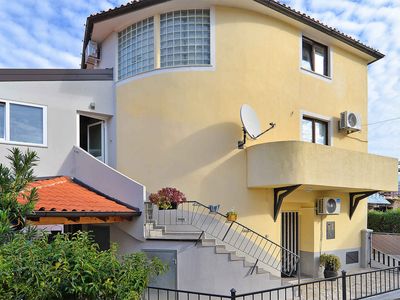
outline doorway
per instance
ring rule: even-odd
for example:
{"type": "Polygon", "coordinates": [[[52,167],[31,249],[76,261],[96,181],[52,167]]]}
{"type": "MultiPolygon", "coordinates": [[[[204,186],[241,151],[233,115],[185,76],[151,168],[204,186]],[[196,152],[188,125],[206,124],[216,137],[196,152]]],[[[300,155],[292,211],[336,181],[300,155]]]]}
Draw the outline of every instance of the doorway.
{"type": "MultiPolygon", "coordinates": [[[[298,255],[299,255],[299,217],[298,212],[282,212],[281,217],[281,246],[286,249],[298,255]]],[[[290,272],[294,276],[297,272],[297,267],[294,263],[295,260],[293,255],[289,253],[282,252],[282,276],[287,276],[290,272]]]]}
{"type": "Polygon", "coordinates": [[[105,121],[97,118],[80,115],[79,118],[79,122],[80,126],[79,131],[80,136],[79,137],[80,147],[95,157],[102,162],[106,162],[105,136],[106,134],[105,125],[105,121]]]}

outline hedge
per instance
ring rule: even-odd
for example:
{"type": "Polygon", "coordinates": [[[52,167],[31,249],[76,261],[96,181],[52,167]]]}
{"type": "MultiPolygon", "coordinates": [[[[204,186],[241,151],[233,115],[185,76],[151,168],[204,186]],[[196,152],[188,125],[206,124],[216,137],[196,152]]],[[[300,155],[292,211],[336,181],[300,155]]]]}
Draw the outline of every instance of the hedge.
{"type": "Polygon", "coordinates": [[[0,300],[7,300],[11,299],[40,300],[71,299],[78,300],[138,300],[152,277],[164,272],[166,268],[159,259],[148,260],[143,252],[132,253],[120,259],[117,255],[117,249],[114,244],[109,251],[100,251],[98,245],[93,242],[88,233],[79,232],[73,235],[60,234],[50,243],[47,236],[30,240],[23,234],[16,234],[10,242],[0,245],[0,300]]]}
{"type": "Polygon", "coordinates": [[[385,212],[377,211],[368,211],[368,228],[373,230],[375,232],[396,233],[400,233],[400,209],[396,209],[392,210],[389,210],[385,212]]]}

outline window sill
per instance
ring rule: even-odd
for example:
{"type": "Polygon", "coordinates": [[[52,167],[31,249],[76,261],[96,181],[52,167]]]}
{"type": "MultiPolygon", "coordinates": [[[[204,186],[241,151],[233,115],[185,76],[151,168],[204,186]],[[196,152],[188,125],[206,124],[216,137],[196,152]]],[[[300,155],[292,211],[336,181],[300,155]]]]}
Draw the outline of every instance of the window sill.
{"type": "Polygon", "coordinates": [[[331,76],[327,76],[322,74],[320,74],[311,70],[301,67],[300,66],[300,70],[306,74],[307,74],[317,77],[317,78],[329,81],[332,81],[332,77],[331,76]]]}
{"type": "Polygon", "coordinates": [[[0,144],[8,145],[19,146],[35,147],[38,148],[48,148],[48,145],[46,144],[37,144],[33,143],[17,142],[2,140],[0,140],[0,144]]]}
{"type": "Polygon", "coordinates": [[[146,78],[157,74],[175,72],[201,71],[214,71],[216,67],[210,64],[211,65],[185,65],[181,66],[163,67],[140,73],[134,75],[123,79],[117,79],[117,84],[122,84],[126,82],[133,81],[139,79],[146,78]]]}

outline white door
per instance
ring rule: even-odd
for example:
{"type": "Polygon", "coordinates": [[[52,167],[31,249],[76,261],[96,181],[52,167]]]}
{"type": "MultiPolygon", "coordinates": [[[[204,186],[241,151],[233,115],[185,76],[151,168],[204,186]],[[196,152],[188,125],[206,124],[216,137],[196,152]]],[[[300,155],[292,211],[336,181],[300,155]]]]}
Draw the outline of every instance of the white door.
{"type": "Polygon", "coordinates": [[[87,141],[88,151],[89,153],[98,159],[104,162],[105,162],[105,155],[104,138],[104,121],[98,121],[100,122],[93,123],[87,126],[87,135],[88,143],[87,141]]]}

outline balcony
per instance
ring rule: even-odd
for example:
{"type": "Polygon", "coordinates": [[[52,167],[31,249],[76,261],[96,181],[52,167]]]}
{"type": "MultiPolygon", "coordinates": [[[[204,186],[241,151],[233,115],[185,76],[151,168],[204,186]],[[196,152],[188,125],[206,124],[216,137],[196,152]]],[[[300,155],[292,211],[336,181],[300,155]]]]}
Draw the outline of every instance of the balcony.
{"type": "Polygon", "coordinates": [[[247,148],[247,180],[249,188],[274,188],[301,184],[305,188],[316,190],[338,190],[351,192],[364,191],[395,191],[398,187],[398,163],[397,159],[360,152],[353,151],[322,145],[298,141],[284,141],[260,144],[247,148]]]}

